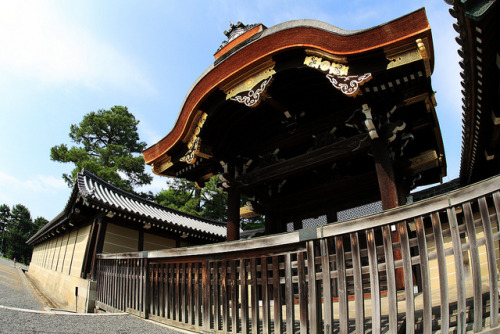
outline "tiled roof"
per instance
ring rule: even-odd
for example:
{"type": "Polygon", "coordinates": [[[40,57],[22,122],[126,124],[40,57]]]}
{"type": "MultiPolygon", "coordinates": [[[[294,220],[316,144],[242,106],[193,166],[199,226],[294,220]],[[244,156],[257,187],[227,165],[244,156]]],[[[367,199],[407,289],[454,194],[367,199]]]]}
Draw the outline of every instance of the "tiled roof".
{"type": "Polygon", "coordinates": [[[85,170],[78,174],[77,182],[80,194],[92,202],[98,203],[105,206],[116,214],[131,215],[142,217],[145,223],[152,221],[177,226],[191,230],[223,237],[226,233],[226,224],[191,215],[160,205],[119,189],[104,181],[89,172],[85,170]]]}
{"type": "Polygon", "coordinates": [[[453,26],[459,35],[456,40],[460,47],[458,53],[462,59],[459,64],[461,65],[463,114],[462,151],[460,171],[460,180],[462,184],[470,184],[498,173],[500,127],[498,112],[498,73],[500,65],[498,63],[498,49],[499,27],[498,18],[500,10],[496,1],[469,0],[455,1],[446,1],[454,6],[450,8],[450,14],[458,20],[453,26]]]}
{"type": "Polygon", "coordinates": [[[203,218],[185,213],[160,205],[136,195],[120,189],[99,178],[90,172],[84,170],[79,173],[71,195],[63,211],[30,238],[26,243],[35,244],[45,236],[54,231],[67,222],[70,216],[75,213],[74,205],[82,199],[85,205],[104,212],[110,217],[118,216],[147,226],[151,226],[181,234],[188,234],[214,241],[224,240],[226,233],[226,224],[221,222],[203,218]]]}

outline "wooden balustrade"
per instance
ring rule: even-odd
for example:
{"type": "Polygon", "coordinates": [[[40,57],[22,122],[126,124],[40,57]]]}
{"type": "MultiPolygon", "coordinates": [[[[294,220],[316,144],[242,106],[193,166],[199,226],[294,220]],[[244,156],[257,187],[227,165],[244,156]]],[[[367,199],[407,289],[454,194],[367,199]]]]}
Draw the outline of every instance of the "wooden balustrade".
{"type": "Polygon", "coordinates": [[[454,192],[371,216],[336,224],[255,239],[160,251],[119,254],[103,254],[98,256],[98,288],[97,307],[110,311],[124,311],[193,331],[223,333],[365,333],[396,332],[400,331],[430,333],[436,331],[447,332],[451,330],[461,333],[470,330],[477,332],[498,326],[498,273],[500,262],[499,246],[500,176],[454,192]],[[395,270],[402,267],[405,283],[404,290],[396,290],[395,270]],[[402,259],[394,260],[394,251],[400,251],[402,259]]]}

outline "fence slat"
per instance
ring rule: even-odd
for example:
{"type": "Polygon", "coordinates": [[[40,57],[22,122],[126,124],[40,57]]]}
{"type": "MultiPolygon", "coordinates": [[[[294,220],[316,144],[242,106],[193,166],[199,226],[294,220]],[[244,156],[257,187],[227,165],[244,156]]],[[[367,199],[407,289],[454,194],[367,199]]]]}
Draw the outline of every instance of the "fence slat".
{"type": "Polygon", "coordinates": [[[262,283],[261,288],[262,294],[261,292],[262,308],[262,316],[263,328],[262,326],[263,333],[268,333],[271,331],[270,312],[270,299],[269,295],[268,272],[268,264],[266,256],[261,256],[261,281],[262,283]]]}
{"type": "Polygon", "coordinates": [[[194,309],[195,307],[194,314],[194,322],[196,326],[200,326],[201,325],[202,317],[202,305],[201,301],[202,295],[202,291],[200,283],[200,263],[195,263],[194,270],[194,309]]]}
{"type": "Polygon", "coordinates": [[[332,286],[330,272],[330,259],[328,245],[328,239],[320,239],[321,254],[322,272],[323,296],[323,330],[325,334],[333,334],[333,303],[332,286]]]}
{"type": "Polygon", "coordinates": [[[414,289],[413,282],[413,276],[409,244],[407,228],[406,222],[402,222],[397,224],[398,233],[400,238],[401,249],[403,264],[404,279],[405,285],[406,307],[406,333],[414,333],[415,325],[414,289]]]}
{"type": "Polygon", "coordinates": [[[480,263],[475,231],[474,220],[470,203],[468,202],[463,204],[463,208],[470,248],[469,249],[471,257],[471,261],[474,298],[474,323],[473,328],[474,332],[479,332],[482,327],[482,315],[483,311],[482,306],[481,275],[480,263]]]}
{"type": "Polygon", "coordinates": [[[238,279],[237,264],[236,260],[230,260],[231,274],[231,315],[232,313],[231,322],[232,333],[238,333],[239,310],[238,306],[239,300],[239,296],[238,292],[239,290],[238,279]]]}
{"type": "Polygon", "coordinates": [[[227,282],[228,278],[227,271],[227,261],[223,259],[221,269],[221,279],[222,301],[222,329],[225,333],[229,332],[229,320],[230,316],[229,311],[228,286],[227,282]]]}
{"type": "Polygon", "coordinates": [[[186,323],[190,324],[190,325],[194,323],[193,318],[194,320],[194,316],[193,295],[193,263],[188,263],[187,266],[187,277],[187,316],[186,323]]]}
{"type": "Polygon", "coordinates": [[[387,293],[389,313],[389,330],[392,334],[397,332],[397,310],[396,287],[395,272],[393,252],[392,241],[391,235],[390,226],[386,225],[382,227],[383,238],[384,254],[386,267],[387,285],[387,293]]]}
{"type": "MultiPolygon", "coordinates": [[[[297,266],[298,276],[299,298],[299,304],[300,334],[307,334],[310,325],[308,322],[308,291],[306,288],[306,276],[305,271],[304,252],[297,252],[297,266]]],[[[313,284],[310,281],[309,284],[313,284]]]]}
{"type": "Polygon", "coordinates": [[[213,300],[213,305],[214,310],[213,313],[214,323],[213,327],[216,331],[220,329],[220,319],[221,321],[220,312],[220,286],[219,282],[220,274],[219,276],[220,262],[218,261],[214,261],[213,264],[213,278],[212,282],[213,300]]]}
{"type": "Polygon", "coordinates": [[[357,232],[355,232],[350,234],[351,244],[351,248],[353,268],[354,281],[355,303],[355,321],[356,333],[364,333],[364,323],[365,319],[364,308],[364,302],[363,287],[361,267],[361,263],[359,245],[359,237],[357,232]]]}
{"type": "Polygon", "coordinates": [[[318,287],[318,283],[316,279],[316,269],[315,260],[316,254],[315,250],[314,241],[307,241],[306,247],[307,251],[307,267],[308,287],[309,301],[308,299],[309,326],[311,333],[317,333],[321,331],[321,293],[318,287]]]}
{"type": "Polygon", "coordinates": [[[259,297],[258,288],[257,265],[257,259],[253,257],[250,261],[251,283],[251,315],[252,333],[259,334],[260,330],[259,325],[259,297]]]}
{"type": "Polygon", "coordinates": [[[282,333],[283,331],[282,313],[281,294],[280,274],[279,261],[279,257],[274,255],[272,259],[273,269],[273,287],[274,317],[274,333],[282,333]]]}
{"type": "Polygon", "coordinates": [[[446,333],[449,331],[449,308],[448,285],[448,281],[446,260],[444,252],[444,244],[440,219],[439,214],[435,212],[431,214],[431,218],[435,242],[438,263],[438,267],[440,287],[440,293],[441,327],[443,332],[446,333]]]}
{"type": "Polygon", "coordinates": [[[210,317],[211,319],[210,310],[211,306],[210,293],[210,274],[209,261],[205,260],[202,264],[202,297],[203,315],[202,326],[205,331],[210,331],[210,317]]]}
{"type": "Polygon", "coordinates": [[[180,267],[181,272],[180,279],[181,290],[180,291],[181,318],[178,320],[186,323],[187,321],[186,322],[187,315],[187,303],[186,296],[187,298],[186,291],[186,268],[187,264],[183,263],[180,267]]]}
{"type": "Polygon", "coordinates": [[[423,304],[423,319],[422,330],[424,334],[428,334],[432,333],[432,309],[431,296],[430,275],[430,271],[428,258],[427,249],[424,226],[422,217],[419,217],[414,220],[415,221],[420,263],[420,270],[422,282],[423,304]]]}
{"type": "MultiPolygon", "coordinates": [[[[487,259],[488,263],[489,277],[489,282],[498,282],[498,278],[496,262],[495,249],[493,241],[492,230],[488,207],[486,200],[483,196],[479,200],[479,205],[482,223],[483,224],[484,236],[486,243],[487,259]]],[[[489,288],[490,290],[490,326],[495,328],[498,324],[498,311],[499,303],[498,288],[497,284],[490,284],[489,288]]]]}
{"type": "Polygon", "coordinates": [[[457,333],[464,333],[466,329],[466,306],[465,283],[464,263],[462,246],[461,241],[459,228],[457,220],[455,208],[449,208],[447,211],[448,220],[450,225],[450,229],[452,240],[454,257],[457,292],[457,333]]]}
{"type": "Polygon", "coordinates": [[[344,249],[343,238],[342,236],[335,237],[336,251],[337,274],[337,278],[339,301],[339,329],[340,333],[348,333],[349,320],[348,303],[347,293],[346,276],[346,269],[344,249]]]}
{"type": "Polygon", "coordinates": [[[249,330],[248,325],[248,286],[247,277],[246,260],[241,258],[240,263],[240,269],[241,291],[241,333],[248,334],[249,330]]]}
{"type": "Polygon", "coordinates": [[[379,334],[381,333],[381,309],[380,288],[378,268],[377,253],[375,243],[375,234],[373,229],[368,229],[366,232],[367,243],[367,247],[369,263],[370,285],[371,300],[372,310],[372,333],[379,334]]]}
{"type": "Polygon", "coordinates": [[[286,252],[285,257],[285,288],[286,310],[286,334],[294,334],[294,320],[295,316],[294,307],[294,296],[292,278],[292,271],[291,254],[286,252]]]}

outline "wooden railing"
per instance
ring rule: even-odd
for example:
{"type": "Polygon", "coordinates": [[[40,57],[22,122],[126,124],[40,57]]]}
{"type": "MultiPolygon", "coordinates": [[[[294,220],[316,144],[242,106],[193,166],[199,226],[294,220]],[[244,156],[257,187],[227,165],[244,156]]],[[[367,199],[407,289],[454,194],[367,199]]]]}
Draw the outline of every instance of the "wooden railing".
{"type": "Polygon", "coordinates": [[[498,326],[498,301],[500,176],[478,184],[431,199],[355,220],[261,238],[195,247],[135,253],[98,255],[98,288],[97,307],[110,311],[122,310],[179,327],[200,332],[240,333],[298,333],[396,332],[401,331],[430,333],[436,331],[477,332],[498,326]],[[404,273],[404,287],[397,290],[396,271],[404,273]]]}

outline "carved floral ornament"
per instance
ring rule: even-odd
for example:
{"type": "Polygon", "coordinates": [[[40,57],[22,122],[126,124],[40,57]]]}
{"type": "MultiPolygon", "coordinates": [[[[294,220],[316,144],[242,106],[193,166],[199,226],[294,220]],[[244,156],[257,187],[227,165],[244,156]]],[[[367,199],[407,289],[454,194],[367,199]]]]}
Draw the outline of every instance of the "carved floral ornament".
{"type": "Polygon", "coordinates": [[[344,94],[350,97],[355,97],[360,92],[359,87],[372,78],[371,73],[367,73],[358,75],[348,75],[349,67],[346,65],[333,62],[334,61],[324,60],[320,57],[316,56],[306,56],[304,63],[307,66],[318,70],[326,74],[327,78],[335,88],[339,90],[344,94]]]}
{"type": "Polygon", "coordinates": [[[206,113],[203,113],[200,118],[197,125],[194,130],[194,132],[191,138],[187,144],[188,150],[186,154],[179,160],[188,164],[194,164],[196,161],[197,155],[200,151],[201,139],[199,136],[201,129],[206,121],[207,115],[206,113]]]}
{"type": "Polygon", "coordinates": [[[263,64],[257,67],[252,71],[234,81],[222,88],[226,95],[226,100],[232,100],[243,104],[249,107],[256,107],[261,101],[261,96],[268,88],[273,79],[273,75],[276,74],[274,69],[275,63],[271,61],[263,64]]]}

